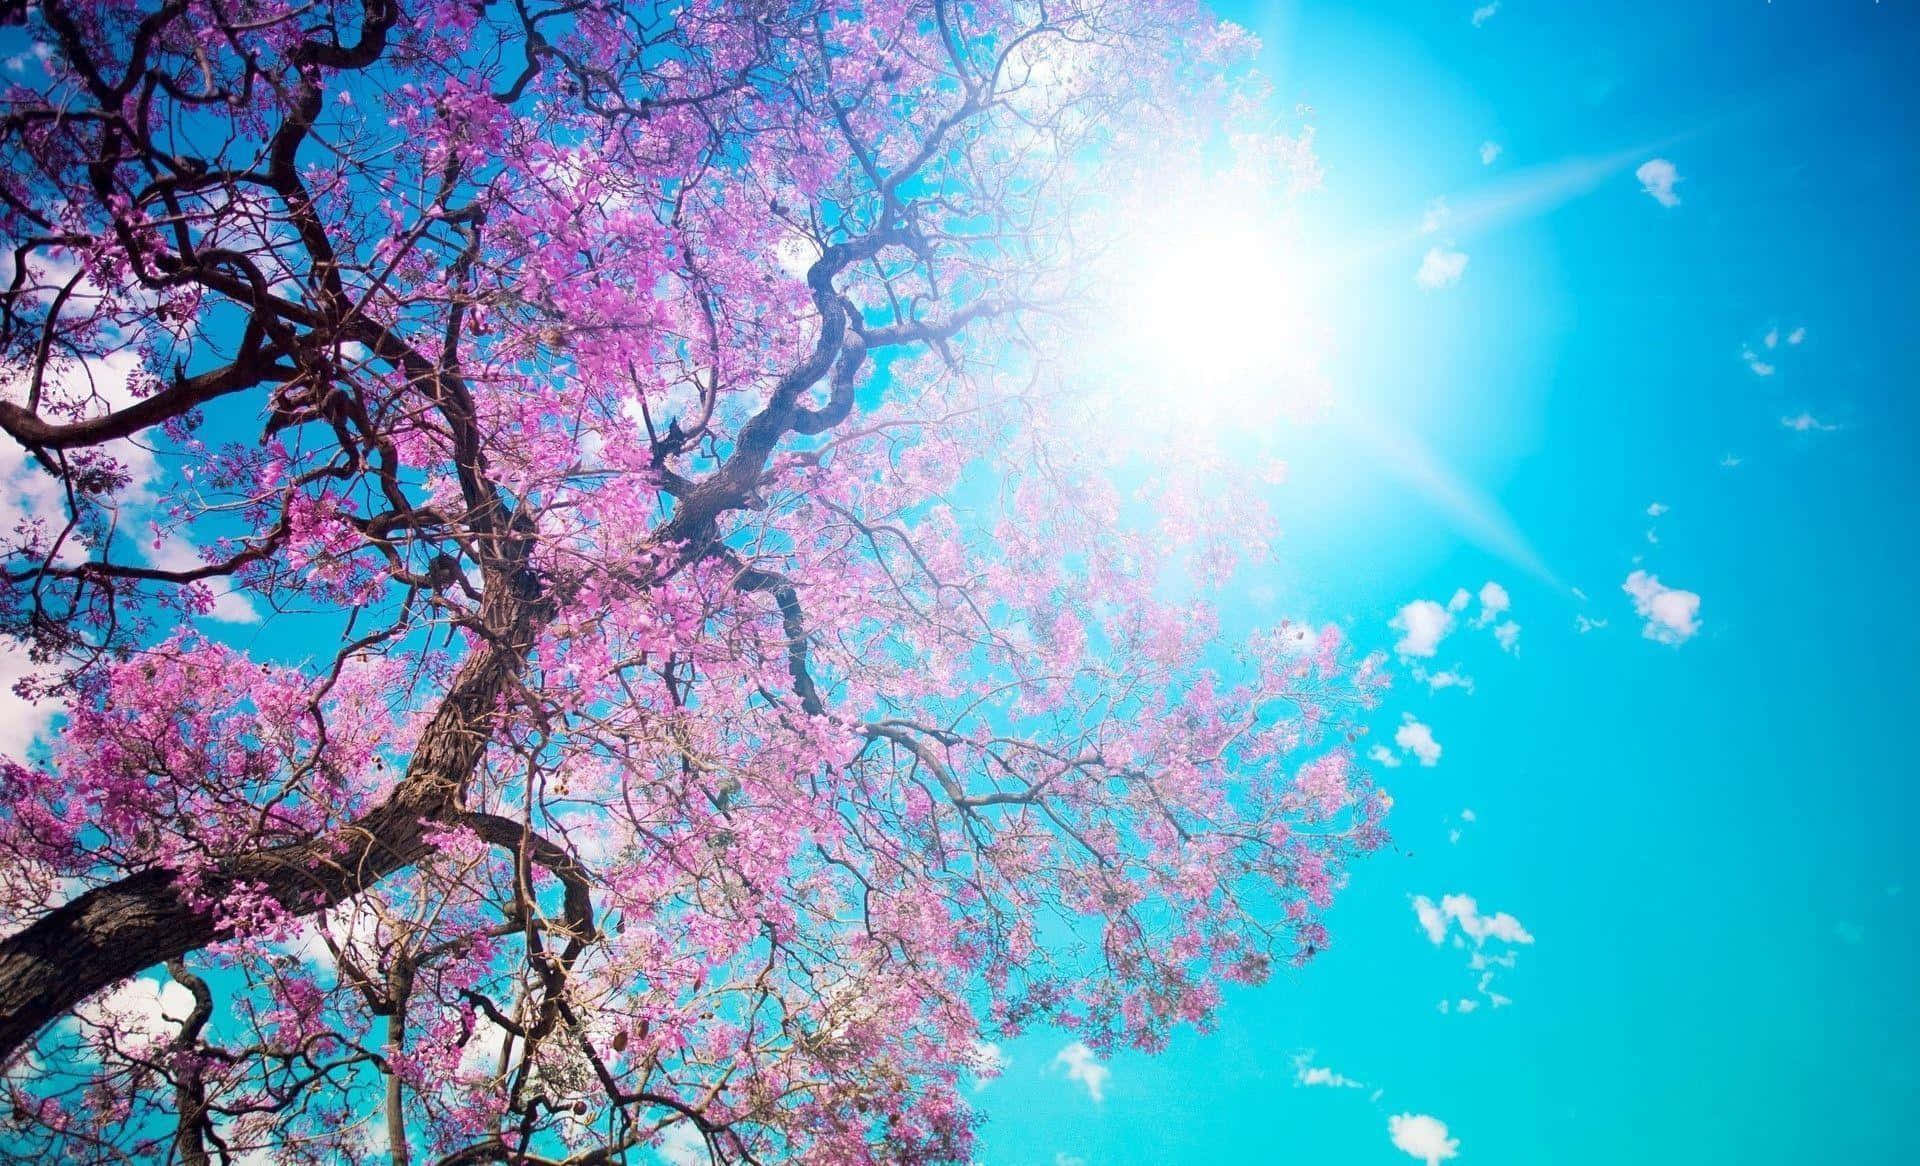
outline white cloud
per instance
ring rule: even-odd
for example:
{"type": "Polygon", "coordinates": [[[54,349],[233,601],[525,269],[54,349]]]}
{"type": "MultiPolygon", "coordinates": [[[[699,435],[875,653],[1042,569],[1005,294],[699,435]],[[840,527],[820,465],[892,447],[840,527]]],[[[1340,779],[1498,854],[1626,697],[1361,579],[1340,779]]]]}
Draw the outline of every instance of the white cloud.
{"type": "Polygon", "coordinates": [[[1500,10],[1500,0],[1491,0],[1491,2],[1480,6],[1475,9],[1471,18],[1474,27],[1481,27],[1500,10]]]}
{"type": "Polygon", "coordinates": [[[1483,165],[1491,165],[1502,155],[1503,147],[1498,143],[1488,139],[1479,146],[1479,156],[1483,165]]]}
{"type": "Polygon", "coordinates": [[[1789,345],[1796,346],[1802,343],[1806,336],[1806,330],[1803,326],[1794,328],[1786,337],[1786,341],[1789,345]]]}
{"type": "Polygon", "coordinates": [[[27,50],[6,59],[5,67],[8,72],[17,76],[22,75],[30,64],[43,65],[51,59],[53,52],[52,45],[42,42],[35,42],[27,50]]]}
{"type": "MultiPolygon", "coordinates": [[[[1405,604],[1388,624],[1402,635],[1395,645],[1395,651],[1404,661],[1435,656],[1438,646],[1454,628],[1456,614],[1462,613],[1476,597],[1464,589],[1456,589],[1444,607],[1436,601],[1421,599],[1405,604]]],[[[1477,593],[1481,609],[1469,624],[1475,628],[1485,628],[1500,622],[1502,616],[1511,610],[1511,598],[1505,587],[1489,580],[1477,593]]],[[[1431,673],[1416,664],[1410,669],[1415,678],[1435,691],[1449,687],[1460,687],[1471,693],[1474,682],[1456,669],[1431,673]]],[[[1519,634],[1519,625],[1508,620],[1493,632],[1502,648],[1511,652],[1519,634]]]]}
{"type": "Polygon", "coordinates": [[[1750,346],[1742,349],[1742,359],[1754,374],[1763,377],[1772,376],[1776,370],[1775,365],[1763,359],[1750,346]]]}
{"type": "MultiPolygon", "coordinates": [[[[367,894],[351,896],[335,906],[304,917],[298,931],[279,948],[316,968],[333,968],[334,962],[333,950],[327,943],[328,938],[350,958],[364,965],[379,962],[381,953],[391,942],[391,933],[383,933],[381,908],[378,900],[367,894]]],[[[468,1041],[469,1049],[477,1042],[468,1041]]]]}
{"type": "MultiPolygon", "coordinates": [[[[475,1020],[475,1030],[462,1047],[457,1076],[468,1082],[492,1081],[502,1070],[503,1055],[512,1047],[513,1035],[483,1016],[475,1020]]],[[[708,1158],[703,1156],[688,1162],[697,1162],[704,1166],[708,1158]]],[[[705,1154],[704,1143],[700,1143],[701,1154],[705,1154]]],[[[697,1130],[691,1130],[696,1136],[694,1140],[698,1141],[697,1130]]],[[[672,1140],[674,1136],[670,1131],[667,1139],[672,1140]]]]}
{"type": "Polygon", "coordinates": [[[1677,645],[1692,637],[1699,630],[1698,617],[1702,597],[1693,592],[1669,587],[1643,570],[1635,570],[1626,578],[1622,589],[1632,597],[1636,613],[1644,619],[1643,636],[1661,643],[1677,645]]]}
{"type": "MultiPolygon", "coordinates": [[[[140,358],[131,346],[59,370],[46,387],[53,413],[95,418],[126,407],[139,399],[140,358]]],[[[56,531],[68,517],[63,488],[13,441],[0,441],[0,537],[7,537],[23,522],[37,521],[56,531]]],[[[155,452],[138,438],[121,438],[104,444],[101,449],[119,464],[127,476],[127,487],[118,494],[116,524],[125,531],[144,526],[154,515],[161,469],[155,452]]],[[[43,731],[47,716],[12,697],[11,684],[19,678],[19,671],[3,676],[8,690],[0,699],[0,749],[9,750],[19,737],[16,724],[43,731]]],[[[214,596],[211,619],[233,623],[256,623],[262,617],[249,598],[232,590],[230,579],[211,578],[202,582],[214,596]]],[[[173,572],[202,566],[205,562],[190,541],[170,533],[157,548],[142,542],[148,565],[173,572]]],[[[18,397],[18,376],[0,376],[0,395],[18,397]]],[[[71,540],[61,554],[62,562],[77,563],[84,555],[71,540]]],[[[5,271],[13,270],[9,255],[5,271]]],[[[18,654],[9,646],[6,656],[18,654]]]]}
{"type": "Polygon", "coordinates": [[[1330,1069],[1312,1065],[1313,1049],[1294,1055],[1295,1079],[1297,1085],[1309,1087],[1364,1088],[1364,1084],[1330,1069]]]}
{"type": "Polygon", "coordinates": [[[1375,744],[1369,750],[1367,755],[1370,760],[1386,768],[1398,768],[1402,763],[1398,757],[1383,744],[1375,744]]]}
{"type": "Polygon", "coordinates": [[[1470,808],[1466,808],[1461,811],[1460,816],[1463,821],[1472,822],[1477,821],[1477,815],[1475,811],[1470,808]]]}
{"type": "Polygon", "coordinates": [[[1443,895],[1441,906],[1442,911],[1458,923],[1462,931],[1480,945],[1489,937],[1511,944],[1531,945],[1535,939],[1515,917],[1505,912],[1483,915],[1478,912],[1476,900],[1472,896],[1461,894],[1443,895]]]}
{"type": "Polygon", "coordinates": [[[1434,738],[1430,727],[1420,722],[1411,713],[1403,715],[1403,723],[1395,732],[1395,741],[1404,752],[1412,753],[1423,767],[1434,767],[1442,754],[1442,747],[1434,738]]]}
{"type": "Polygon", "coordinates": [[[820,246],[812,239],[796,230],[790,230],[783,233],[776,243],[774,250],[776,262],[786,274],[796,279],[803,278],[822,253],[820,246]]]}
{"type": "Polygon", "coordinates": [[[1794,416],[1782,416],[1781,421],[1782,426],[1797,432],[1832,432],[1841,428],[1838,424],[1823,422],[1808,412],[1804,411],[1794,416]]]}
{"type": "Polygon", "coordinates": [[[1447,916],[1440,908],[1424,895],[1416,895],[1412,901],[1418,921],[1432,943],[1438,945],[1444,941],[1449,928],[1447,916]]]}
{"type": "Polygon", "coordinates": [[[1644,191],[1662,205],[1669,208],[1679,205],[1681,200],[1674,191],[1674,187],[1681,179],[1674,164],[1663,158],[1653,158],[1636,169],[1635,176],[1640,182],[1644,191]]]}
{"type": "Polygon", "coordinates": [[[976,1078],[974,1086],[976,1091],[984,1089],[991,1080],[1001,1075],[1009,1065],[1009,1060],[1001,1047],[997,1043],[986,1041],[975,1041],[973,1047],[973,1068],[976,1078]]]}
{"type": "Polygon", "coordinates": [[[713,1160],[704,1136],[690,1121],[679,1121],[668,1127],[663,1133],[656,1149],[657,1155],[666,1166],[708,1166],[713,1160]]]}
{"type": "Polygon", "coordinates": [[[1484,627],[1509,610],[1511,605],[1510,597],[1506,589],[1496,582],[1488,581],[1477,594],[1481,604],[1481,611],[1475,622],[1475,627],[1484,627]]]}
{"type": "Polygon", "coordinates": [[[1576,613],[1575,622],[1577,631],[1581,634],[1585,634],[1593,630],[1608,627],[1608,622],[1605,618],[1595,619],[1576,613]]]}
{"type": "Polygon", "coordinates": [[[24,647],[10,638],[0,638],[0,754],[23,762],[30,748],[50,727],[57,710],[57,702],[45,700],[31,703],[15,694],[13,686],[35,674],[24,647]]]}
{"type": "Polygon", "coordinates": [[[1779,333],[1777,328],[1770,328],[1763,338],[1763,343],[1766,348],[1771,349],[1777,347],[1780,339],[1779,333]]]}
{"type": "Polygon", "coordinates": [[[1054,1156],[1053,1166],[1089,1166],[1086,1159],[1076,1155],[1071,1155],[1063,1151],[1057,1151],[1054,1156]]]}
{"type": "MultiPolygon", "coordinates": [[[[262,617],[248,595],[233,591],[230,580],[212,576],[201,583],[214,595],[214,603],[207,615],[213,620],[231,623],[257,623],[262,617]]],[[[149,547],[146,553],[151,565],[162,570],[187,571],[204,565],[205,561],[191,543],[177,535],[168,537],[158,549],[149,547]]]]}
{"type": "Polygon", "coordinates": [[[1657,518],[1671,510],[1669,506],[1663,503],[1657,501],[1652,503],[1647,507],[1646,512],[1649,516],[1657,518]]]}
{"type": "Polygon", "coordinates": [[[1431,600],[1419,599],[1406,604],[1389,623],[1390,627],[1402,633],[1395,645],[1395,651],[1402,657],[1432,657],[1442,639],[1451,631],[1454,620],[1450,611],[1431,600]]]}
{"type": "Polygon", "coordinates": [[[123,1042],[145,1046],[173,1038],[194,1007],[193,995],[187,988],[170,978],[162,981],[141,976],[122,982],[110,990],[87,1001],[76,1009],[76,1014],[87,1025],[118,1033],[123,1042]]]}
{"type": "Polygon", "coordinates": [[[1435,672],[1430,672],[1416,665],[1411,668],[1411,673],[1416,680],[1427,685],[1430,691],[1436,692],[1448,688],[1459,688],[1470,695],[1474,692],[1475,685],[1472,678],[1459,671],[1457,666],[1452,669],[1435,672]]]}
{"type": "Polygon", "coordinates": [[[1425,1161],[1428,1166],[1437,1166],[1442,1161],[1458,1157],[1459,1140],[1448,1137],[1448,1129],[1444,1122],[1429,1115],[1402,1113],[1389,1118],[1389,1133],[1393,1145],[1408,1155],[1425,1161]]]}
{"type": "MultiPolygon", "coordinates": [[[[1531,945],[1535,940],[1517,918],[1505,912],[1498,912],[1488,915],[1479,912],[1475,897],[1463,894],[1443,895],[1438,905],[1424,895],[1414,895],[1412,902],[1418,921],[1432,943],[1439,945],[1444,941],[1452,925],[1457,924],[1461,932],[1479,947],[1491,938],[1510,944],[1531,945]]],[[[1485,967],[1487,962],[1476,957],[1475,970],[1485,967]]],[[[1497,958],[1490,961],[1511,967],[1511,961],[1497,958]]]]}
{"type": "Polygon", "coordinates": [[[1445,198],[1438,198],[1429,204],[1423,216],[1421,232],[1427,234],[1434,233],[1446,225],[1452,215],[1445,198]]]}
{"type": "Polygon", "coordinates": [[[1094,1103],[1103,1102],[1106,1085],[1111,1075],[1110,1069],[1099,1063],[1094,1054],[1083,1042],[1076,1041],[1061,1049],[1054,1058],[1054,1066],[1065,1069],[1068,1077],[1083,1084],[1094,1103]]]}
{"type": "Polygon", "coordinates": [[[1427,250],[1415,278],[1417,283],[1430,290],[1451,286],[1460,280],[1469,263],[1469,256],[1462,251],[1447,250],[1437,246],[1427,250]]]}
{"type": "Polygon", "coordinates": [[[1726,453],[1722,458],[1718,464],[1723,468],[1735,468],[1741,465],[1744,459],[1737,455],[1730,453],[1726,453]]]}
{"type": "MultiPolygon", "coordinates": [[[[132,404],[140,397],[132,382],[141,368],[137,354],[129,347],[59,369],[50,376],[43,394],[52,407],[46,411],[60,416],[97,417],[132,404]]],[[[22,521],[39,520],[57,531],[68,513],[64,488],[14,441],[0,441],[0,536],[9,535],[22,521]]],[[[100,447],[127,473],[128,485],[119,497],[127,503],[143,504],[152,500],[151,483],[158,473],[157,457],[151,450],[131,439],[116,439],[100,447]]],[[[0,395],[12,400],[24,400],[26,380],[19,374],[0,374],[0,395]]],[[[79,562],[80,553],[70,547],[62,561],[79,562]]],[[[13,267],[9,254],[0,274],[11,274],[13,267]]]]}

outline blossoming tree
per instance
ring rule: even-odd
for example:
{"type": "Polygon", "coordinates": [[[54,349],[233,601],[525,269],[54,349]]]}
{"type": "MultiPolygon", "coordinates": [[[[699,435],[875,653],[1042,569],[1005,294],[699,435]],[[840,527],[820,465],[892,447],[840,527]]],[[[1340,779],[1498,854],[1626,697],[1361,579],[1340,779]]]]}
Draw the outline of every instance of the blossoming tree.
{"type": "Polygon", "coordinates": [[[1343,733],[1378,681],[1327,633],[1284,628],[1223,647],[1210,607],[1167,579],[1179,562],[1260,552],[1265,533],[1227,466],[1201,459],[1126,493],[1112,469],[1127,443],[1076,395],[1071,346],[1104,214],[1140,172],[1204,174],[1214,152],[1298,163],[1299,143],[1262,130],[1243,36],[1178,0],[873,0],[850,6],[795,0],[47,0],[0,5],[18,56],[0,108],[0,426],[9,449],[0,633],[33,663],[19,696],[58,706],[57,726],[0,768],[0,1055],[7,1057],[0,1145],[53,1160],[330,1161],[369,1151],[398,1161],[609,1161],[662,1142],[723,1161],[967,1161],[973,1129],[964,1086],[992,1068],[987,1041],[1045,1022],[1101,1048],[1158,1046],[1175,1024],[1205,1022],[1226,982],[1252,983],[1325,943],[1319,919],[1352,856],[1378,845],[1385,801],[1351,765],[1343,733]]]}

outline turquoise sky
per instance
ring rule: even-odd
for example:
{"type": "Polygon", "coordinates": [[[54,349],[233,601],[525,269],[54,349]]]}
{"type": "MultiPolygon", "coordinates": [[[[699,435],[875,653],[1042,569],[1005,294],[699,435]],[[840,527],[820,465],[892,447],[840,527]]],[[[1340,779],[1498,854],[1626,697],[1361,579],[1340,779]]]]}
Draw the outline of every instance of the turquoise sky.
{"type": "Polygon", "coordinates": [[[1920,1101],[1914,750],[1920,561],[1914,531],[1920,232],[1920,17],[1909,2],[1500,4],[1412,3],[1228,5],[1225,13],[1259,31],[1282,98],[1311,106],[1327,183],[1311,206],[1325,239],[1358,255],[1332,289],[1341,418],[1280,436],[1295,471],[1280,497],[1289,535],[1275,576],[1243,581],[1250,618],[1285,613],[1341,622],[1364,644],[1392,647],[1398,609],[1498,581],[1523,632],[1509,655],[1468,605],[1422,668],[1471,676],[1475,686],[1430,690],[1403,665],[1375,733],[1405,763],[1388,772],[1398,850],[1363,864],[1332,916],[1336,945],[1303,974],[1233,997],[1213,1035],[1186,1035],[1162,1058],[1122,1055],[1077,1078],[1055,1056],[1066,1038],[1034,1035],[1010,1047],[1008,1073],[980,1091],[987,1166],[1418,1161],[1389,1137],[1394,1114],[1437,1118],[1465,1164],[1909,1162],[1920,1101]],[[1474,896],[1473,924],[1510,912],[1534,942],[1430,943],[1411,899],[1474,896]],[[1677,645],[1651,638],[1623,585],[1636,569],[1700,598],[1696,628],[1677,645]],[[1429,727],[1442,753],[1430,769],[1390,741],[1405,714],[1429,727]],[[1645,190],[1636,170],[1655,158],[1672,164],[1671,207],[1645,190]],[[1445,269],[1468,257],[1455,283],[1424,288],[1414,276],[1436,248],[1445,269]],[[1488,989],[1513,1001],[1495,1009],[1469,962],[1507,955],[1488,989]],[[1300,1063],[1364,1084],[1301,1084],[1300,1063]],[[1452,217],[1425,235],[1420,222],[1442,197],[1452,217]],[[1407,451],[1423,449],[1431,472],[1408,473],[1407,451]]]}
{"type": "MultiPolygon", "coordinates": [[[[1393,651],[1406,605],[1471,593],[1430,656],[1401,656],[1372,739],[1388,752],[1396,848],[1363,861],[1329,919],[1335,942],[1308,969],[1231,997],[1212,1034],[1184,1033],[1163,1057],[1061,1058],[1067,1036],[1038,1032],[1006,1047],[1007,1071],[973,1095],[986,1120],[980,1166],[1461,1163],[1526,1165],[1908,1163],[1920,1148],[1920,883],[1913,756],[1920,743],[1920,559],[1911,512],[1919,502],[1920,16],[1913,0],[1691,0],[1594,5],[1511,0],[1225,3],[1222,11],[1259,32],[1283,107],[1308,106],[1326,181],[1305,212],[1336,268],[1319,292],[1336,336],[1331,417],[1271,436],[1292,464],[1276,500],[1286,532],[1278,568],[1235,582],[1229,626],[1293,617],[1340,623],[1361,647],[1393,651]],[[1699,599],[1697,626],[1648,625],[1624,585],[1637,571],[1699,599]],[[1431,940],[1414,903],[1471,895],[1477,912],[1431,940]],[[1410,716],[1440,749],[1429,767],[1394,740],[1410,716]],[[1505,589],[1511,608],[1479,627],[1487,582],[1505,589]],[[1523,928],[1531,943],[1467,937],[1480,928],[1523,928]],[[1420,677],[1444,673],[1473,682],[1439,689],[1420,677]],[[1521,629],[1509,652],[1495,638],[1508,620],[1521,629]]],[[[268,645],[298,642],[280,620],[268,645]]]]}

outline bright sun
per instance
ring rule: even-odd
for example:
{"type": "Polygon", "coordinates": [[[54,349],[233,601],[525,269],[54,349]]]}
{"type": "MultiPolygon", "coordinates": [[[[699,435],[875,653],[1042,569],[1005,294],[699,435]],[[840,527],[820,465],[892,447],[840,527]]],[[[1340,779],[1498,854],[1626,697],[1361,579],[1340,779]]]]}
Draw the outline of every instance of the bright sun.
{"type": "Polygon", "coordinates": [[[1142,404],[1169,409],[1185,418],[1221,422],[1244,417],[1252,421],[1317,409],[1323,397],[1321,370],[1328,336],[1315,317],[1314,271],[1284,216],[1218,203],[1142,214],[1124,232],[1126,241],[1105,266],[1105,321],[1098,343],[1111,359],[1112,387],[1142,404]]]}

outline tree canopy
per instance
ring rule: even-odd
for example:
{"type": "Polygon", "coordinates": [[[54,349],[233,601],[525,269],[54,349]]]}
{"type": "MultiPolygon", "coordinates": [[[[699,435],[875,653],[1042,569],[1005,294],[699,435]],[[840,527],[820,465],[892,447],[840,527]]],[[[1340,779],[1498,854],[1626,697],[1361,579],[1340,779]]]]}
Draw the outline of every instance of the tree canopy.
{"type": "Polygon", "coordinates": [[[1232,635],[1182,570],[1219,579],[1271,537],[1237,473],[1177,430],[1135,433],[1084,391],[1076,355],[1116,210],[1145,179],[1175,211],[1226,165],[1284,186],[1312,164],[1303,137],[1275,128],[1245,35],[1182,0],[623,2],[619,0],[15,0],[0,12],[26,63],[0,99],[0,426],[8,449],[0,633],[34,665],[20,693],[58,708],[58,728],[0,770],[0,1056],[7,1057],[1,1143],[68,1160],[281,1161],[616,1161],[645,1146],[702,1147],[718,1161],[967,1162],[970,1080],[993,1069],[989,1042],[1046,1023],[1102,1048],[1160,1046],[1177,1025],[1205,1023],[1227,983],[1256,983],[1326,944],[1321,918],[1353,857],[1381,845],[1386,801],[1354,763],[1346,736],[1381,681],[1329,628],[1232,635]],[[1170,452],[1144,477],[1115,468],[1149,439],[1170,452]]]}

